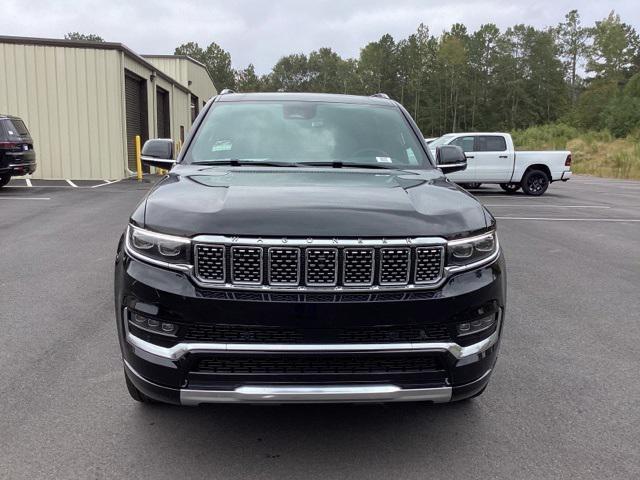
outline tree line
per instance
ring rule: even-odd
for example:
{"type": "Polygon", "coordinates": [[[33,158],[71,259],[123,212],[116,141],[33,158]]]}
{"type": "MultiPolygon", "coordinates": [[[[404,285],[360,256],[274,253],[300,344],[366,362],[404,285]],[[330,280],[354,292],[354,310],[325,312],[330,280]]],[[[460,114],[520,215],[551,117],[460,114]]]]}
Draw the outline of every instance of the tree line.
{"type": "Polygon", "coordinates": [[[448,132],[510,130],[557,122],[561,122],[585,130],[609,129],[615,136],[623,136],[640,127],[640,38],[633,27],[623,22],[615,12],[589,26],[582,25],[578,10],[571,10],[558,25],[541,29],[519,23],[502,31],[495,24],[487,23],[471,33],[464,24],[456,23],[448,30],[434,36],[425,24],[420,24],[414,33],[398,41],[388,34],[362,47],[358,58],[343,58],[328,46],[308,53],[296,53],[281,57],[267,74],[258,75],[252,63],[243,69],[233,69],[231,55],[214,42],[204,48],[192,41],[175,48],[175,54],[189,55],[206,66],[217,88],[231,88],[242,92],[263,91],[319,92],[367,95],[383,92],[402,103],[413,116],[426,136],[436,136],[448,132]]]}

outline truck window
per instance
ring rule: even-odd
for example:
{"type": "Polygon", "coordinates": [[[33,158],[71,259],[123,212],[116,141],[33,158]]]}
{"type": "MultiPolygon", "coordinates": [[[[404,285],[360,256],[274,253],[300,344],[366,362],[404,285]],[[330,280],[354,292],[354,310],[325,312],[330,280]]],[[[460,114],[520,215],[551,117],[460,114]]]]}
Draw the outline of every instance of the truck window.
{"type": "Polygon", "coordinates": [[[470,152],[474,151],[474,136],[466,136],[464,137],[459,137],[450,142],[450,145],[460,146],[464,152],[470,152]]]}
{"type": "Polygon", "coordinates": [[[475,151],[484,152],[506,151],[507,150],[505,138],[501,136],[491,136],[482,136],[478,136],[476,142],[475,151]]]}

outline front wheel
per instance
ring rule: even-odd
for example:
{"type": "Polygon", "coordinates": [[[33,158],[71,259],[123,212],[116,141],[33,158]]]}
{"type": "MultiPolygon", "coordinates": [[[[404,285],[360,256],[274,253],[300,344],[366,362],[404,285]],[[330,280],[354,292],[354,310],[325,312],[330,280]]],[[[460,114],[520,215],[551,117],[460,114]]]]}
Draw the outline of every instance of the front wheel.
{"type": "Polygon", "coordinates": [[[11,178],[11,175],[7,174],[3,175],[0,175],[0,188],[8,184],[11,178]]]}
{"type": "Polygon", "coordinates": [[[538,170],[530,170],[524,174],[522,181],[522,190],[528,195],[539,196],[545,193],[549,185],[549,179],[545,172],[538,170]]]}
{"type": "Polygon", "coordinates": [[[517,192],[521,187],[521,185],[516,183],[503,183],[499,186],[508,194],[512,194],[517,192]]]}
{"type": "Polygon", "coordinates": [[[476,189],[480,187],[481,185],[481,183],[474,182],[472,183],[462,183],[461,186],[466,189],[476,189]]]}

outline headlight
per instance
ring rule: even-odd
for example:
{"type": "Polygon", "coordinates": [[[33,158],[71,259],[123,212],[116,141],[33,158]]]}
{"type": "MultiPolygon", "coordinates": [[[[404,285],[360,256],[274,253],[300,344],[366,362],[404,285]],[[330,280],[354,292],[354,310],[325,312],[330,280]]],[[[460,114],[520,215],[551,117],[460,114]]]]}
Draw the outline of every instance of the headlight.
{"type": "Polygon", "coordinates": [[[127,234],[127,244],[129,248],[137,256],[142,257],[152,262],[161,262],[164,264],[189,265],[190,261],[190,247],[191,243],[190,239],[157,233],[146,230],[130,225],[127,234]]]}
{"type": "Polygon", "coordinates": [[[447,245],[447,266],[454,267],[464,267],[478,263],[492,258],[496,255],[498,248],[498,239],[495,231],[483,235],[465,239],[449,241],[447,245]]]}

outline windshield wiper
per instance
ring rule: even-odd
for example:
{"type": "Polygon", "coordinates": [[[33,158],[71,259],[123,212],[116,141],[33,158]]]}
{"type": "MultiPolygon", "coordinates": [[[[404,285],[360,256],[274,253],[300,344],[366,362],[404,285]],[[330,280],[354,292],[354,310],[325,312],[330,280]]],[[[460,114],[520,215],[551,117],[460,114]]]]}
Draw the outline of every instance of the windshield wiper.
{"type": "Polygon", "coordinates": [[[378,164],[366,164],[355,162],[334,161],[324,162],[317,162],[299,162],[295,165],[302,166],[323,166],[335,168],[352,168],[375,169],[400,170],[402,169],[396,167],[378,164]]]}
{"type": "Polygon", "coordinates": [[[260,160],[243,160],[235,158],[212,160],[191,162],[192,165],[201,165],[212,166],[219,165],[242,166],[257,166],[280,167],[298,167],[299,165],[295,163],[289,162],[264,161],[260,160]]]}

